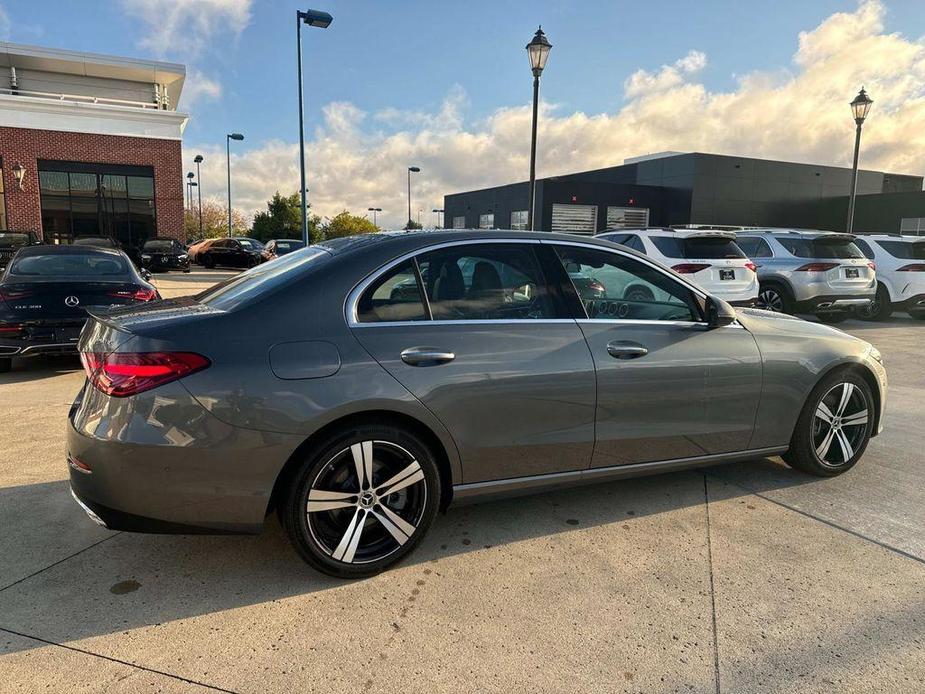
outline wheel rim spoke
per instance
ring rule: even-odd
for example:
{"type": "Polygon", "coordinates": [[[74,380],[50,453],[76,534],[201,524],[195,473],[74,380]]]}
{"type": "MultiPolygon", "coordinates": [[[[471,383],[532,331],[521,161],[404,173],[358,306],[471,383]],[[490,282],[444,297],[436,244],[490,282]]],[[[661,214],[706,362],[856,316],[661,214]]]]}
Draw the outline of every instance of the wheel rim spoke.
{"type": "Polygon", "coordinates": [[[831,424],[834,416],[828,406],[822,401],[820,401],[816,411],[816,417],[822,420],[828,424],[831,424]]]}
{"type": "Polygon", "coordinates": [[[856,426],[866,424],[868,421],[868,409],[864,409],[856,413],[846,416],[842,418],[842,426],[856,426]]]}
{"type": "Polygon", "coordinates": [[[838,429],[836,435],[844,457],[844,462],[848,462],[854,454],[854,451],[844,431],[838,429]]]}
{"type": "Polygon", "coordinates": [[[835,435],[835,430],[831,426],[826,433],[822,443],[817,447],[816,452],[820,459],[825,460],[835,435]]]}
{"type": "Polygon", "coordinates": [[[356,470],[360,491],[372,486],[373,441],[363,441],[365,442],[351,445],[351,452],[356,470]]]}
{"type": "Polygon", "coordinates": [[[841,398],[839,405],[836,411],[836,416],[842,417],[847,407],[855,388],[853,384],[847,382],[843,384],[841,398]]]}
{"type": "Polygon", "coordinates": [[[357,497],[355,493],[312,489],[308,494],[307,512],[310,513],[324,511],[328,511],[355,506],[357,497]]]}
{"type": "Polygon", "coordinates": [[[355,553],[360,541],[367,515],[367,511],[358,508],[355,512],[340,542],[334,551],[332,555],[334,559],[348,563],[352,563],[354,558],[355,553]]]}
{"type": "Polygon", "coordinates": [[[414,459],[409,465],[377,488],[376,492],[379,497],[384,497],[401,490],[411,485],[424,480],[424,474],[418,462],[414,459]]]}
{"type": "Polygon", "coordinates": [[[401,546],[403,545],[415,531],[415,527],[407,522],[385,506],[380,504],[379,506],[371,511],[372,513],[401,546]]]}

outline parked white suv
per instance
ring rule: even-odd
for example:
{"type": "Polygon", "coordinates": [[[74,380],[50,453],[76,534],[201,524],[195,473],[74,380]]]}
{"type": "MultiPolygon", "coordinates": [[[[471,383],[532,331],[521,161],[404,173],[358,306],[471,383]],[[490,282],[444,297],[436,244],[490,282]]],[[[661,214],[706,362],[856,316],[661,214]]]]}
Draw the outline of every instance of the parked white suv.
{"type": "Polygon", "coordinates": [[[869,260],[876,264],[877,294],[869,309],[860,313],[861,317],[870,320],[885,320],[896,310],[907,311],[913,318],[925,320],[925,237],[880,234],[856,237],[854,242],[869,260]]]}
{"type": "Polygon", "coordinates": [[[598,237],[636,250],[659,261],[698,284],[711,294],[736,306],[752,306],[757,302],[759,286],[756,271],[756,267],[737,244],[735,232],[712,230],[626,229],[603,232],[598,237]]]}

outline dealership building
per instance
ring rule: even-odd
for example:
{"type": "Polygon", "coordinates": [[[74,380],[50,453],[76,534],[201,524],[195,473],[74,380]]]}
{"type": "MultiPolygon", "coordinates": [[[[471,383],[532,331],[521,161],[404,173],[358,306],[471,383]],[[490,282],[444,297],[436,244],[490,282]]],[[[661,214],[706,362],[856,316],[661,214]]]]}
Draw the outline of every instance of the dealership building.
{"type": "MultiPolygon", "coordinates": [[[[848,168],[699,153],[668,152],[625,160],[623,165],[536,180],[536,229],[591,235],[611,228],[699,224],[710,225],[761,226],[837,230],[845,230],[852,170],[848,168]]],[[[925,195],[922,176],[859,170],[854,230],[860,232],[925,233],[925,195]]],[[[446,227],[526,229],[529,184],[524,182],[447,195],[444,200],[446,227]]]]}
{"type": "Polygon", "coordinates": [[[67,243],[80,236],[108,236],[135,247],[152,237],[183,238],[183,179],[180,141],[188,116],[176,110],[185,78],[185,67],[180,65],[29,46],[0,42],[0,230],[33,231],[48,243],[67,243]]]}

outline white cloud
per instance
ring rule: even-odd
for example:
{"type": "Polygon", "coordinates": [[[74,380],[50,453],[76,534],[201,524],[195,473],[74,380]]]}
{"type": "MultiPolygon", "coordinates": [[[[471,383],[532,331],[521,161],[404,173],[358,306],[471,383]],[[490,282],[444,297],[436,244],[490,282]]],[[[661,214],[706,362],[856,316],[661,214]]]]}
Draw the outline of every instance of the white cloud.
{"type": "MultiPolygon", "coordinates": [[[[539,134],[538,175],[547,176],[620,164],[625,157],[662,150],[701,151],[850,166],[854,132],[848,103],[863,83],[876,103],[863,133],[862,166],[906,173],[925,173],[925,44],[883,31],[884,6],[878,0],[865,0],[855,12],[834,14],[812,30],[801,33],[791,69],[741,75],[732,91],[712,92],[696,79],[707,58],[696,50],[653,73],[638,71],[623,85],[627,101],[616,113],[562,113],[543,103],[539,134]]],[[[453,88],[438,110],[430,114],[385,109],[369,117],[350,103],[330,104],[325,111],[325,123],[308,143],[309,196],[318,213],[330,216],[345,208],[361,212],[371,205],[384,208],[380,222],[400,226],[406,218],[406,166],[419,165],[423,172],[414,176],[414,208],[426,210],[422,220],[432,221],[431,208],[442,207],[444,194],[527,179],[531,112],[529,105],[501,108],[483,121],[468,125],[465,120],[466,97],[459,88],[453,88]],[[385,124],[387,132],[374,129],[385,124]]],[[[299,190],[298,144],[271,140],[232,158],[236,205],[252,214],[277,189],[284,193],[299,190]]],[[[200,151],[207,156],[204,193],[224,197],[225,162],[223,146],[203,151],[187,144],[184,149],[189,160],[200,151]]]]}
{"type": "Polygon", "coordinates": [[[250,22],[252,0],[122,0],[122,5],[126,13],[143,23],[147,31],[139,45],[159,56],[178,54],[196,56],[216,36],[238,36],[250,22]]]}
{"type": "Polygon", "coordinates": [[[222,91],[222,87],[220,83],[208,77],[196,69],[190,69],[187,75],[181,96],[181,102],[183,110],[190,110],[196,102],[203,100],[212,100],[220,98],[222,91]]]}

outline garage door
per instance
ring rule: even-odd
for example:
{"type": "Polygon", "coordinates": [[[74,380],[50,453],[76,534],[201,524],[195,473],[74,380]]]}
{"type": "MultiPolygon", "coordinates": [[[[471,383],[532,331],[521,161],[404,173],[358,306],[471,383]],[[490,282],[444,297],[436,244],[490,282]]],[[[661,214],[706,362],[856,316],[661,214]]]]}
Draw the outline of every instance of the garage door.
{"type": "Polygon", "coordinates": [[[597,206],[589,205],[565,204],[552,204],[552,231],[569,233],[581,235],[594,235],[597,227],[597,206]]]}
{"type": "Polygon", "coordinates": [[[607,229],[624,228],[646,228],[649,224],[649,209],[645,208],[629,207],[607,207],[607,229]]]}

